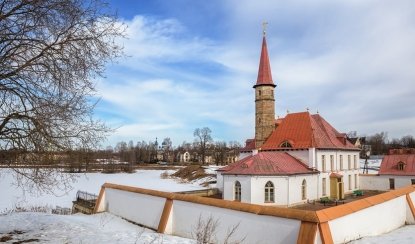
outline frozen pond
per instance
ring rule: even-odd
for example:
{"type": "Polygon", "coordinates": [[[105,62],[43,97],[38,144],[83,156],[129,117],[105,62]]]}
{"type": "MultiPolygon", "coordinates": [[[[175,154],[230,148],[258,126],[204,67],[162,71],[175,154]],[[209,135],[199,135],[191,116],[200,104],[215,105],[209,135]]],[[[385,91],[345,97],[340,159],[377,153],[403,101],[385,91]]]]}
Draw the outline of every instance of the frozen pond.
{"type": "MultiPolygon", "coordinates": [[[[204,189],[204,187],[199,186],[196,184],[186,184],[180,183],[172,179],[161,179],[159,175],[166,171],[162,170],[138,170],[137,172],[129,174],[129,173],[106,174],[98,173],[83,173],[77,174],[78,177],[76,182],[72,184],[72,189],[67,192],[62,191],[58,191],[55,195],[51,194],[44,194],[39,196],[23,192],[20,188],[16,187],[14,183],[14,174],[11,170],[2,169],[0,179],[0,213],[14,208],[16,206],[28,207],[33,206],[43,206],[47,205],[54,208],[57,206],[70,208],[78,190],[86,191],[91,193],[98,194],[102,185],[107,182],[110,183],[133,186],[150,189],[172,192],[194,190],[204,189]]],[[[169,171],[170,173],[174,171],[169,171]]]]}

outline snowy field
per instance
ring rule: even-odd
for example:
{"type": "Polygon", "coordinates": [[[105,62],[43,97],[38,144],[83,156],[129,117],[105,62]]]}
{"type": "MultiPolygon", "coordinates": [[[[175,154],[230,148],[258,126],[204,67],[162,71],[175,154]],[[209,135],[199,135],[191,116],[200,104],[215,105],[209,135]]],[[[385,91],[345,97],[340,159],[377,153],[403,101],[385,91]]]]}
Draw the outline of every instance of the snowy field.
{"type": "MultiPolygon", "coordinates": [[[[369,159],[368,162],[368,173],[371,174],[377,174],[379,170],[382,159],[369,159]]],[[[360,159],[360,168],[359,172],[362,173],[363,171],[364,166],[365,162],[365,159],[360,159]]]]}
{"type": "MultiPolygon", "coordinates": [[[[172,192],[196,190],[204,189],[204,187],[199,186],[197,182],[192,184],[186,184],[180,183],[176,180],[172,179],[161,179],[160,176],[165,170],[140,170],[135,173],[123,173],[111,174],[93,173],[77,174],[78,177],[76,182],[72,184],[72,189],[66,192],[62,191],[58,191],[55,195],[51,194],[35,195],[26,193],[15,186],[14,175],[10,170],[0,170],[0,213],[13,209],[17,206],[21,207],[44,206],[55,208],[55,206],[72,208],[72,202],[75,198],[78,190],[86,191],[90,193],[98,194],[102,185],[106,182],[111,183],[133,186],[150,189],[172,192]]],[[[170,169],[169,173],[175,172],[170,169]]]]}
{"type": "MultiPolygon", "coordinates": [[[[67,192],[59,192],[57,196],[48,194],[39,196],[25,194],[13,184],[13,174],[7,170],[0,170],[0,238],[12,238],[4,243],[13,243],[19,241],[35,239],[40,243],[181,243],[186,244],[195,242],[194,240],[159,234],[147,229],[139,227],[108,213],[104,213],[90,216],[79,214],[67,216],[41,213],[13,213],[3,214],[17,206],[26,207],[47,205],[53,208],[57,206],[64,207],[70,207],[78,189],[98,194],[101,186],[106,182],[172,192],[205,189],[196,183],[180,183],[176,180],[170,179],[161,179],[159,175],[166,171],[160,170],[141,170],[131,174],[126,173],[112,174],[91,173],[79,174],[77,182],[73,184],[73,189],[67,192]]],[[[359,244],[366,243],[401,243],[406,244],[415,243],[415,226],[407,226],[380,236],[363,238],[354,242],[359,244]]],[[[368,164],[374,166],[378,165],[378,161],[368,164]]]]}
{"type": "Polygon", "coordinates": [[[156,244],[163,243],[184,244],[197,243],[193,240],[160,234],[150,230],[139,227],[111,214],[104,213],[93,215],[88,215],[78,214],[69,216],[40,213],[12,213],[4,216],[0,216],[0,238],[9,239],[6,243],[22,242],[30,240],[35,243],[81,243],[85,244],[94,243],[152,243],[156,244]]]}

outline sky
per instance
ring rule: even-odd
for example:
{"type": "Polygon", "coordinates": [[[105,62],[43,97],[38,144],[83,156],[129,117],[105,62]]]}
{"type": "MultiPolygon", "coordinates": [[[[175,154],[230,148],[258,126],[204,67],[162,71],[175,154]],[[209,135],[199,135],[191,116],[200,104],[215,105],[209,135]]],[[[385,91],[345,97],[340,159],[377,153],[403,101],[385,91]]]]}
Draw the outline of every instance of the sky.
{"type": "Polygon", "coordinates": [[[95,110],[95,116],[116,130],[102,145],[114,145],[120,141],[154,141],[157,136],[159,143],[166,137],[170,137],[174,145],[194,141],[193,132],[196,128],[210,127],[214,141],[243,141],[254,136],[254,90],[252,86],[256,83],[262,37],[262,21],[268,22],[267,41],[275,89],[276,116],[283,117],[288,113],[304,111],[308,108],[311,113],[319,113],[340,132],[356,131],[358,135],[366,136],[385,131],[390,139],[415,133],[415,0],[390,1],[386,0],[338,0],[296,0],[292,1],[274,0],[213,0],[207,1],[191,0],[113,1],[109,5],[116,11],[121,22],[127,26],[126,33],[127,38],[118,40],[124,48],[126,56],[108,65],[104,78],[97,81],[97,91],[100,101],[95,110]]]}

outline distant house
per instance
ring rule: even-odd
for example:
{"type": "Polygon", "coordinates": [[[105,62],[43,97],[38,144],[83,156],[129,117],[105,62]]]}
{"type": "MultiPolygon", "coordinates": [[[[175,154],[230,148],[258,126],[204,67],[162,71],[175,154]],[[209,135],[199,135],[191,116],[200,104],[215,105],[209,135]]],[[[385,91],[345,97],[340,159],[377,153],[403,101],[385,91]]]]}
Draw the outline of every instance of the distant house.
{"type": "Polygon", "coordinates": [[[394,149],[389,151],[389,155],[385,155],[382,161],[379,172],[379,176],[387,180],[389,184],[389,189],[393,189],[408,185],[409,184],[415,184],[415,149],[394,149]]]}
{"type": "Polygon", "coordinates": [[[187,151],[183,152],[179,152],[178,155],[178,161],[181,163],[189,163],[191,160],[191,156],[189,152],[187,151]]]}

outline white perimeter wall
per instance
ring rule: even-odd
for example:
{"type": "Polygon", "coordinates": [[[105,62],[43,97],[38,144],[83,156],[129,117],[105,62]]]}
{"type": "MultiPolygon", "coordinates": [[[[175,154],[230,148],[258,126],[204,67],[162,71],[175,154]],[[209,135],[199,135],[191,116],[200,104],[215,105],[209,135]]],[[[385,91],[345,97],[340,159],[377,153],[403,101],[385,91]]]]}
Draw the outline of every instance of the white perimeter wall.
{"type": "Polygon", "coordinates": [[[360,189],[386,191],[390,190],[389,180],[390,178],[395,179],[395,189],[410,185],[411,183],[411,179],[415,179],[415,176],[404,176],[382,175],[362,175],[361,173],[360,178],[360,189]]]}
{"type": "MultiPolygon", "coordinates": [[[[402,226],[407,222],[412,222],[413,218],[408,210],[406,196],[404,195],[388,201],[350,214],[333,220],[329,221],[329,225],[334,243],[343,243],[358,239],[358,238],[366,236],[374,236],[389,232],[402,226]]],[[[412,199],[414,199],[414,195],[412,192],[412,199]]]]}
{"type": "Polygon", "coordinates": [[[105,193],[105,198],[104,202],[106,211],[140,224],[157,230],[159,223],[160,219],[165,203],[166,199],[164,198],[130,192],[108,188],[106,188],[105,193]]]}
{"type": "Polygon", "coordinates": [[[229,229],[239,224],[236,232],[229,242],[241,240],[245,237],[244,243],[296,243],[301,222],[302,221],[254,214],[199,204],[175,200],[174,199],[173,215],[173,229],[172,234],[184,237],[191,237],[199,218],[205,221],[210,217],[218,221],[218,226],[216,235],[219,241],[223,241],[229,229]]]}
{"type": "MultiPolygon", "coordinates": [[[[237,241],[245,238],[244,243],[295,243],[298,237],[301,224],[300,220],[256,214],[224,208],[216,207],[194,202],[189,202],[182,200],[172,200],[173,205],[168,220],[165,233],[191,238],[194,238],[194,232],[199,219],[205,221],[211,217],[218,222],[216,237],[219,242],[223,240],[229,230],[234,226],[239,225],[236,232],[231,241],[237,241]]],[[[328,222],[334,243],[343,243],[358,239],[365,236],[379,235],[401,227],[406,223],[414,225],[415,221],[405,195],[400,196],[376,205],[361,209],[341,217],[329,220],[328,222]]],[[[107,211],[131,221],[156,229],[158,228],[160,220],[166,200],[164,197],[159,197],[109,188],[105,188],[105,196],[100,203],[98,209],[107,211]]],[[[409,192],[408,196],[415,204],[415,192],[409,192]]],[[[316,244],[320,242],[320,236],[317,232],[316,244]]],[[[343,211],[340,205],[338,210],[343,211]]]]}

